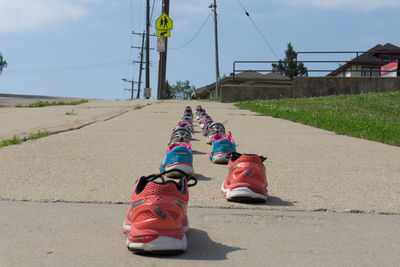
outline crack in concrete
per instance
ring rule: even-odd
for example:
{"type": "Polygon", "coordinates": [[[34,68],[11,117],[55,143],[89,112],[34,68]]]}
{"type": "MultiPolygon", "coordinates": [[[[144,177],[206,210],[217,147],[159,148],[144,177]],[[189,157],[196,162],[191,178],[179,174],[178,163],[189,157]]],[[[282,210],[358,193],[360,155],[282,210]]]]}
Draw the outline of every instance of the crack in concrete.
{"type": "Polygon", "coordinates": [[[50,132],[50,135],[52,135],[67,132],[77,130],[79,130],[85,127],[95,123],[108,121],[115,118],[120,116],[124,114],[133,111],[131,110],[128,110],[121,112],[108,118],[101,120],[97,120],[80,125],[81,126],[74,127],[67,129],[56,131],[50,132]]]}
{"type": "MultiPolygon", "coordinates": [[[[276,211],[285,212],[283,211],[292,212],[304,212],[327,213],[343,213],[362,214],[383,215],[400,216],[400,213],[392,212],[386,212],[370,211],[353,209],[337,210],[324,208],[312,209],[285,209],[267,208],[263,209],[254,207],[224,207],[218,206],[196,205],[189,205],[188,208],[214,209],[229,210],[250,210],[259,211],[263,210],[270,211],[276,211]]],[[[112,201],[75,201],[55,199],[43,200],[14,199],[10,199],[0,198],[0,202],[16,202],[39,203],[53,203],[76,204],[93,204],[116,205],[129,205],[131,202],[117,201],[118,202],[112,201]]]]}

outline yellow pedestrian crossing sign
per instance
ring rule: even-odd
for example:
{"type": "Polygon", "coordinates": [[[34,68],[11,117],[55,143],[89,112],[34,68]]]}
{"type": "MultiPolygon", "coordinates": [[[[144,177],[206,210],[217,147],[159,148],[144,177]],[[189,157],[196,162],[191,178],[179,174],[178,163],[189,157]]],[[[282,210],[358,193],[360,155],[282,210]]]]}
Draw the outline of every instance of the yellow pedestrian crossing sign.
{"type": "Polygon", "coordinates": [[[163,13],[156,21],[155,28],[158,30],[169,30],[173,29],[173,22],[171,18],[165,13],[163,13]]]}
{"type": "Polygon", "coordinates": [[[166,37],[164,38],[169,37],[171,36],[171,34],[170,30],[157,30],[157,32],[156,36],[159,37],[166,37]]]}

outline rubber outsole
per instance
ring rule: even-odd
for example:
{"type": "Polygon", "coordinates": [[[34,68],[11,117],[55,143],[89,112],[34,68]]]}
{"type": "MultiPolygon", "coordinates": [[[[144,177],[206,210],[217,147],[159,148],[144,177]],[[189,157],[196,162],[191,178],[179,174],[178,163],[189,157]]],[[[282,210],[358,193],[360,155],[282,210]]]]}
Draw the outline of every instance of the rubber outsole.
{"type": "MultiPolygon", "coordinates": [[[[174,166],[169,168],[167,167],[166,166],[166,171],[168,171],[172,170],[177,169],[184,172],[185,173],[190,176],[192,176],[194,175],[194,171],[193,167],[189,166],[185,164],[177,164],[179,165],[174,165],[174,166]]],[[[178,172],[171,172],[164,175],[171,178],[179,178],[183,176],[183,174],[182,173],[177,171],[178,172]]]]}
{"type": "Polygon", "coordinates": [[[213,162],[211,163],[220,164],[226,164],[230,161],[228,160],[230,159],[226,158],[227,154],[220,154],[213,156],[211,160],[213,162]]]}
{"type": "Polygon", "coordinates": [[[228,189],[225,189],[223,184],[222,183],[221,190],[225,196],[225,197],[228,201],[239,202],[265,202],[269,196],[256,193],[247,187],[239,187],[232,190],[228,189]]]}
{"type": "Polygon", "coordinates": [[[167,252],[182,252],[186,250],[187,246],[187,241],[186,234],[184,234],[182,240],[166,236],[160,236],[150,242],[146,243],[136,243],[130,242],[128,237],[126,243],[128,250],[135,252],[150,252],[154,253],[167,252]]]}

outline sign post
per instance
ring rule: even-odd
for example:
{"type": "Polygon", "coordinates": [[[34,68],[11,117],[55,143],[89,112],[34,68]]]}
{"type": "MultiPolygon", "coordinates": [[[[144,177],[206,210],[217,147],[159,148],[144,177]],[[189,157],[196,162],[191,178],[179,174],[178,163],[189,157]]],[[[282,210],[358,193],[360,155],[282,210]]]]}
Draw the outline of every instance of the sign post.
{"type": "Polygon", "coordinates": [[[173,20],[168,16],[169,8],[169,0],[163,0],[163,12],[161,16],[156,20],[155,27],[157,31],[156,36],[158,37],[157,42],[157,51],[160,52],[159,66],[158,83],[157,99],[162,99],[165,97],[166,85],[166,71],[167,49],[167,40],[171,35],[171,31],[169,31],[173,29],[173,20]]]}

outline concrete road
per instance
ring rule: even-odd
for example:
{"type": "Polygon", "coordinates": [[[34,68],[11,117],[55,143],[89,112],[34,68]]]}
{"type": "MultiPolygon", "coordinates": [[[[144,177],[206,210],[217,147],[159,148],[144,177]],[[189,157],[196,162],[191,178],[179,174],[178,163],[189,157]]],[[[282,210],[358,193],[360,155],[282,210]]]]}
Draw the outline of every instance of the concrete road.
{"type": "MultiPolygon", "coordinates": [[[[49,265],[85,266],[118,264],[122,266],[134,263],[142,265],[178,264],[183,265],[242,265],[247,262],[256,265],[296,265],[300,266],[319,265],[393,265],[399,260],[400,168],[400,148],[344,136],[291,122],[262,116],[236,108],[232,105],[212,102],[200,102],[214,120],[227,121],[226,128],[232,132],[239,152],[260,154],[269,157],[266,163],[270,198],[265,204],[257,205],[230,203],[224,200],[219,190],[227,171],[226,165],[214,165],[207,160],[210,147],[204,141],[197,126],[192,145],[194,156],[194,167],[199,184],[190,190],[190,219],[193,230],[189,239],[188,253],[170,258],[146,257],[131,254],[124,248],[124,237],[119,230],[135,180],[141,176],[157,172],[173,127],[181,117],[185,106],[190,104],[193,108],[199,103],[188,101],[154,102],[140,109],[127,108],[127,112],[108,120],[99,120],[85,127],[17,145],[0,149],[0,170],[1,228],[0,265],[11,266],[19,265],[16,259],[20,259],[20,266],[32,265],[36,266],[49,265]],[[8,252],[15,247],[20,248],[26,245],[26,249],[15,249],[13,257],[8,252]],[[32,231],[18,230],[22,224],[32,231]]],[[[118,100],[98,105],[114,108],[126,105],[118,100]]],[[[41,117],[45,122],[47,114],[53,113],[51,108],[43,108],[41,117]]],[[[9,116],[19,116],[11,108],[9,116]]]]}
{"type": "Polygon", "coordinates": [[[52,203],[8,202],[0,202],[0,213],[8,216],[0,216],[0,266],[398,266],[400,259],[400,237],[399,216],[360,214],[255,210],[208,208],[190,208],[188,213],[191,225],[188,235],[188,250],[183,254],[172,256],[144,256],[133,254],[124,247],[126,238],[121,229],[121,219],[125,211],[125,205],[52,203]]]}

